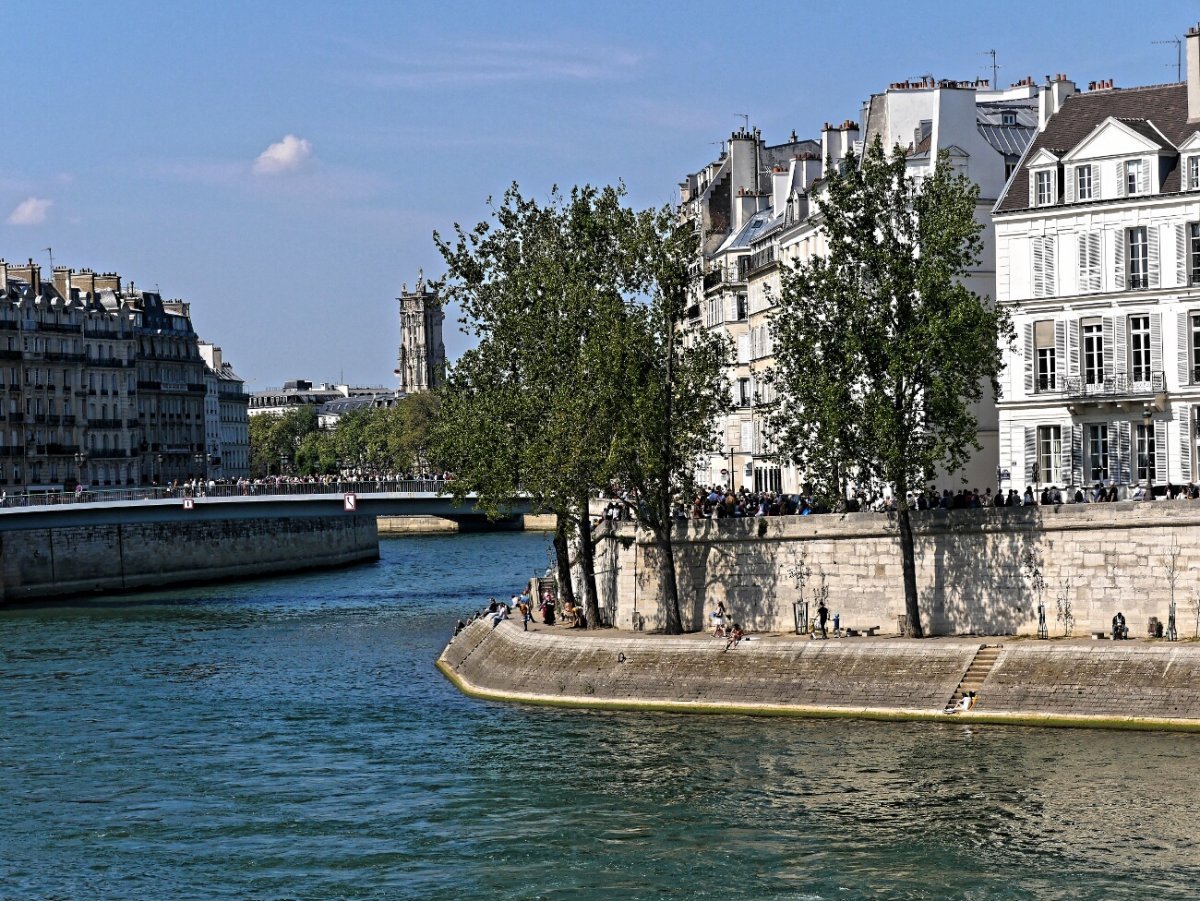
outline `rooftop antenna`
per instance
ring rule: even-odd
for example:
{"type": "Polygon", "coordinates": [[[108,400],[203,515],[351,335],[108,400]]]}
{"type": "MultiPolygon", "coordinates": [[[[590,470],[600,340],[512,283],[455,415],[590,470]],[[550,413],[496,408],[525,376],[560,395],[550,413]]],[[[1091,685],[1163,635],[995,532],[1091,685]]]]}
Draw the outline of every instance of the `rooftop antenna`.
{"type": "Polygon", "coordinates": [[[48,247],[43,250],[49,255],[50,270],[53,274],[54,268],[54,260],[53,256],[52,247],[48,247]]]}
{"type": "Polygon", "coordinates": [[[991,56],[992,76],[992,80],[991,84],[993,89],[998,90],[999,88],[998,75],[998,68],[1000,68],[997,62],[997,51],[993,49],[986,51],[982,54],[991,56]]]}
{"type": "MultiPolygon", "coordinates": [[[[1153,41],[1152,44],[1159,45],[1164,45],[1173,44],[1176,49],[1176,60],[1175,64],[1177,81],[1182,81],[1182,39],[1175,37],[1170,39],[1153,41]]],[[[1165,64],[1169,67],[1171,64],[1165,64]]]]}
{"type": "Polygon", "coordinates": [[[733,115],[743,118],[743,131],[749,131],[748,125],[749,115],[747,114],[739,113],[733,115]]]}
{"type": "Polygon", "coordinates": [[[716,145],[720,145],[722,155],[726,154],[726,145],[727,141],[722,140],[720,141],[708,142],[711,144],[716,145]]]}

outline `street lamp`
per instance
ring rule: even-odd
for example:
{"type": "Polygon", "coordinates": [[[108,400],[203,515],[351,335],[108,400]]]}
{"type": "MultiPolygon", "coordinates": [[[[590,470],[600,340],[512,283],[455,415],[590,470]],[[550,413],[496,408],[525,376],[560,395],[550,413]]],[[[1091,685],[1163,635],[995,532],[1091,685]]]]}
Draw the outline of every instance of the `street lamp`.
{"type": "Polygon", "coordinates": [[[162,469],[164,461],[164,455],[160,453],[155,454],[156,465],[155,482],[157,486],[161,487],[162,473],[162,469]]]}
{"type": "Polygon", "coordinates": [[[78,471],[77,486],[81,487],[85,484],[86,478],[85,466],[88,458],[86,452],[81,451],[74,453],[74,458],[78,471]]]}

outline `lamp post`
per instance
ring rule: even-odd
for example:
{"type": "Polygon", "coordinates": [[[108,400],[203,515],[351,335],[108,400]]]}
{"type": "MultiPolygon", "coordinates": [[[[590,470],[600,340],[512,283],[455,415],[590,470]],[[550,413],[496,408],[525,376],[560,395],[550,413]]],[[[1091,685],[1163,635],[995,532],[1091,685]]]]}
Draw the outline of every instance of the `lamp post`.
{"type": "Polygon", "coordinates": [[[155,480],[156,487],[162,487],[162,469],[164,461],[164,455],[158,452],[155,456],[156,465],[155,480]]]}
{"type": "Polygon", "coordinates": [[[74,453],[74,458],[78,471],[77,485],[81,490],[86,481],[86,477],[85,466],[88,458],[86,452],[81,451],[74,453]]]}

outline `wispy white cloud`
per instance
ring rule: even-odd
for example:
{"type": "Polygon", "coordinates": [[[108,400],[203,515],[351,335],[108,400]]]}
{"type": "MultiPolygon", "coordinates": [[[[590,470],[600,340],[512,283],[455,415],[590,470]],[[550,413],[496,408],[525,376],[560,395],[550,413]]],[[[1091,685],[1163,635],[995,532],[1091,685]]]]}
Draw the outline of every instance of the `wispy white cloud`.
{"type": "Polygon", "coordinates": [[[53,201],[45,198],[29,197],[17,205],[7,218],[7,223],[11,225],[25,226],[38,225],[45,222],[49,209],[53,205],[53,201]]]}
{"type": "Polygon", "coordinates": [[[630,75],[642,61],[641,55],[626,50],[589,43],[572,44],[543,42],[470,42],[463,44],[423,48],[402,56],[370,47],[354,46],[354,55],[365,67],[347,74],[348,79],[366,86],[385,89],[418,89],[439,86],[467,86],[503,83],[567,81],[590,82],[613,80],[630,75]]]}
{"type": "Polygon", "coordinates": [[[280,141],[269,145],[256,159],[252,170],[258,175],[276,175],[297,170],[312,157],[311,141],[289,134],[280,141]]]}

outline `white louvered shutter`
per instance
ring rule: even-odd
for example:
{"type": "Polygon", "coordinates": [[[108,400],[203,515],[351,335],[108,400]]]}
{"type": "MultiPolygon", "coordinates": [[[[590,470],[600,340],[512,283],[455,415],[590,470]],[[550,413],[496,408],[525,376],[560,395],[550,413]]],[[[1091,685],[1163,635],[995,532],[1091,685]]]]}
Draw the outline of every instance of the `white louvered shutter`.
{"type": "Polygon", "coordinates": [[[1064,370],[1066,366],[1066,339],[1068,322],[1061,320],[1056,320],[1054,324],[1055,356],[1055,367],[1054,384],[1050,387],[1054,390],[1061,390],[1064,386],[1064,370]]]}
{"type": "Polygon", "coordinates": [[[1118,229],[1113,232],[1114,238],[1114,265],[1113,269],[1114,281],[1114,290],[1124,291],[1126,284],[1126,233],[1124,229],[1118,229]]]}
{"type": "Polygon", "coordinates": [[[1103,290],[1102,277],[1102,233],[1094,232],[1088,235],[1089,251],[1089,264],[1091,271],[1090,291],[1099,292],[1103,290]]]}
{"type": "Polygon", "coordinates": [[[1103,376],[1105,381],[1111,377],[1114,371],[1114,329],[1112,317],[1103,317],[1102,322],[1102,336],[1103,376]]]}
{"type": "Polygon", "coordinates": [[[1034,327],[1032,322],[1027,322],[1024,327],[1024,375],[1025,391],[1027,395],[1032,395],[1034,391],[1034,346],[1033,341],[1034,327]]]}
{"type": "Polygon", "coordinates": [[[1193,477],[1192,460],[1191,461],[1192,445],[1189,424],[1189,408],[1181,403],[1175,405],[1175,412],[1180,452],[1179,456],[1180,466],[1178,476],[1181,481],[1191,481],[1193,477]]]}
{"type": "Polygon", "coordinates": [[[1030,485],[1037,484],[1039,475],[1037,471],[1036,438],[1036,428],[1026,426],[1024,439],[1025,465],[1025,482],[1030,485]]]}
{"type": "Polygon", "coordinates": [[[1077,486],[1083,484],[1082,426],[1073,423],[1070,427],[1070,436],[1071,458],[1070,479],[1073,485],[1077,486]]]}
{"type": "Polygon", "coordinates": [[[1065,483],[1069,481],[1072,467],[1071,422],[1068,420],[1060,424],[1060,444],[1058,450],[1058,475],[1053,481],[1059,487],[1065,487],[1065,483]]]}
{"type": "Polygon", "coordinates": [[[1162,373],[1163,367],[1162,326],[1162,312],[1152,312],[1149,317],[1150,321],[1150,346],[1151,378],[1154,390],[1158,391],[1165,390],[1164,377],[1162,373]]]}
{"type": "Polygon", "coordinates": [[[1036,206],[1036,186],[1037,180],[1036,173],[1030,170],[1026,170],[1028,185],[1028,206],[1032,208],[1036,206]]]}
{"type": "Polygon", "coordinates": [[[1127,319],[1123,316],[1113,318],[1113,375],[1120,377],[1128,376],[1127,347],[1127,319]]]}
{"type": "Polygon", "coordinates": [[[1166,421],[1156,420],[1153,425],[1154,431],[1154,443],[1155,482],[1162,483],[1168,481],[1167,442],[1166,421]]]}
{"type": "Polygon", "coordinates": [[[749,335],[740,335],[737,339],[737,360],[739,364],[748,364],[750,361],[750,356],[749,335]]]}
{"type": "Polygon", "coordinates": [[[1139,181],[1139,194],[1149,194],[1151,187],[1151,166],[1156,163],[1156,158],[1143,158],[1142,163],[1139,181]]]}
{"type": "Polygon", "coordinates": [[[1148,251],[1148,285],[1152,288],[1160,287],[1160,227],[1157,223],[1147,227],[1148,251]]]}
{"type": "Polygon", "coordinates": [[[1044,276],[1043,277],[1043,296],[1048,297],[1056,296],[1057,290],[1055,263],[1056,240],[1054,236],[1045,236],[1043,240],[1044,276]]]}
{"type": "Polygon", "coordinates": [[[1031,238],[1032,268],[1032,288],[1031,293],[1034,298],[1045,297],[1045,271],[1044,238],[1037,236],[1031,238]]]}
{"type": "Polygon", "coordinates": [[[743,421],[741,424],[741,452],[755,453],[754,440],[754,429],[752,421],[743,421]]]}
{"type": "Polygon", "coordinates": [[[1116,194],[1117,198],[1126,196],[1126,165],[1124,161],[1118,161],[1115,163],[1116,171],[1116,181],[1117,185],[1116,194]]]}
{"type": "Polygon", "coordinates": [[[1080,320],[1067,323],[1067,354],[1066,363],[1068,376],[1075,377],[1080,376],[1080,320]]]}
{"type": "Polygon", "coordinates": [[[1191,365],[1190,331],[1189,327],[1188,316],[1187,312],[1178,312],[1176,316],[1177,324],[1177,366],[1178,386],[1182,389],[1191,383],[1190,371],[1191,365]]]}
{"type": "Polygon", "coordinates": [[[1076,195],[1076,186],[1078,175],[1078,167],[1065,167],[1064,172],[1065,183],[1064,186],[1064,197],[1066,203],[1074,203],[1076,195]]]}
{"type": "Polygon", "coordinates": [[[1117,480],[1119,484],[1130,484],[1130,448],[1131,424],[1127,421],[1115,423],[1118,437],[1117,448],[1118,465],[1117,470],[1117,480]]]}
{"type": "Polygon", "coordinates": [[[1186,230],[1183,224],[1174,225],[1176,252],[1176,285],[1182,287],[1187,285],[1187,253],[1186,230]]]}

